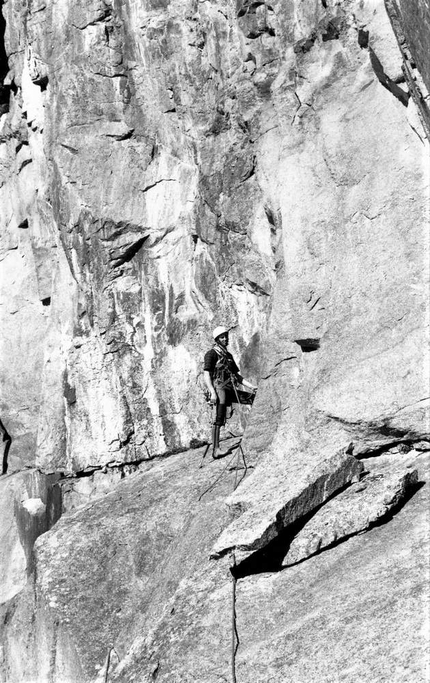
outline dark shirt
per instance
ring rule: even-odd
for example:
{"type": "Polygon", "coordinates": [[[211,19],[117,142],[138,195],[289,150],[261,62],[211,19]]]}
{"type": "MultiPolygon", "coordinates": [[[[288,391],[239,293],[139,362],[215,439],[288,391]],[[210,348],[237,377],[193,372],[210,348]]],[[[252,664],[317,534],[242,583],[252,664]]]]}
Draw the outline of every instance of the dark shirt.
{"type": "MultiPolygon", "coordinates": [[[[215,370],[216,363],[219,359],[219,356],[216,351],[212,348],[205,354],[204,359],[204,371],[208,371],[212,376],[215,370]]],[[[229,368],[233,374],[239,374],[239,369],[234,360],[233,356],[226,350],[226,354],[228,361],[229,368]]]]}

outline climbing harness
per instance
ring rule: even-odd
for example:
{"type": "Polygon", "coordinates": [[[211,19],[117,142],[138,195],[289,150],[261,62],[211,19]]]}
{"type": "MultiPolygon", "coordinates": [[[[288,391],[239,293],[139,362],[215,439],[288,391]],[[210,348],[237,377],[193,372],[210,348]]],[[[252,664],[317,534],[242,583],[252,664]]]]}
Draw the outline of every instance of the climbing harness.
{"type": "Polygon", "coordinates": [[[234,378],[234,374],[232,370],[233,359],[231,355],[218,344],[214,344],[213,348],[218,356],[213,375],[213,381],[215,386],[220,389],[228,389],[234,386],[235,379],[234,378]]]}
{"type": "MultiPolygon", "coordinates": [[[[232,388],[235,395],[236,401],[239,406],[250,405],[251,401],[244,400],[242,395],[246,392],[237,391],[237,382],[233,372],[229,370],[230,375],[228,378],[228,383],[232,388]]],[[[232,446],[231,452],[237,451],[242,457],[244,473],[239,482],[245,477],[248,469],[246,462],[245,455],[241,443],[241,438],[240,441],[232,446]]],[[[211,485],[199,496],[198,500],[200,501],[204,495],[213,489],[216,484],[222,477],[222,476],[234,459],[235,455],[234,453],[233,457],[211,485]]],[[[200,470],[203,466],[203,464],[206,456],[212,444],[213,443],[208,443],[203,453],[199,467],[200,470]]],[[[212,406],[211,419],[211,424],[213,424],[213,412],[216,406],[212,406]]],[[[239,468],[239,457],[238,459],[237,467],[239,468]]],[[[233,411],[231,411],[229,418],[231,416],[233,411]]],[[[235,483],[235,489],[238,484],[235,483]]]]}

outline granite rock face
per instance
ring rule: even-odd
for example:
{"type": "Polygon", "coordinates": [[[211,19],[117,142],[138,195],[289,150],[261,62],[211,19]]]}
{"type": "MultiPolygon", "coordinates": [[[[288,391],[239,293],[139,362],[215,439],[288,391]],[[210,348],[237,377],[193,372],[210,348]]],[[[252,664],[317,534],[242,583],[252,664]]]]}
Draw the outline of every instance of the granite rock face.
{"type": "Polygon", "coordinates": [[[232,657],[226,625],[231,617],[232,556],[240,563],[233,572],[242,591],[235,604],[243,638],[235,663],[239,680],[333,683],[333,669],[342,681],[424,682],[423,641],[410,639],[424,624],[425,581],[428,564],[427,463],[430,438],[428,363],[428,137],[430,129],[426,27],[430,21],[426,1],[386,0],[251,3],[246,0],[37,0],[0,0],[0,431],[2,442],[2,536],[4,540],[1,683],[105,683],[109,681],[226,681],[232,657]],[[212,463],[199,447],[208,440],[212,418],[201,392],[203,354],[211,343],[211,329],[222,322],[232,327],[231,348],[244,376],[260,385],[251,412],[237,411],[226,431],[244,432],[241,471],[233,460],[212,463]],[[332,517],[350,495],[360,503],[339,536],[355,535],[380,514],[377,492],[358,480],[371,460],[389,457],[384,482],[396,477],[396,453],[413,448],[419,480],[414,489],[396,488],[402,508],[391,522],[332,548],[332,517]],[[295,567],[281,569],[288,551],[301,544],[298,525],[328,518],[327,550],[295,567]],[[50,501],[52,482],[62,494],[63,520],[50,501]],[[393,626],[408,612],[399,640],[393,626]],[[372,574],[384,577],[378,588],[372,574]]]}
{"type": "Polygon", "coordinates": [[[235,548],[237,560],[245,559],[250,553],[261,549],[276,537],[280,530],[294,523],[305,514],[321,505],[336,492],[352,481],[359,479],[363,465],[353,457],[342,452],[329,459],[312,463],[312,459],[306,466],[297,461],[293,467],[289,461],[282,467],[273,468],[264,479],[264,491],[258,477],[251,477],[234,493],[226,501],[231,508],[242,514],[230,524],[217,541],[212,553],[212,557],[218,557],[235,548]]]}
{"type": "Polygon", "coordinates": [[[351,485],[348,489],[322,507],[294,538],[283,561],[283,566],[287,566],[301,561],[342,539],[363,531],[386,516],[399,505],[414,488],[418,481],[418,472],[415,468],[409,471],[391,466],[386,473],[374,469],[361,481],[351,485]]]}
{"type": "MultiPolygon", "coordinates": [[[[233,608],[240,642],[235,661],[237,681],[274,681],[294,679],[304,683],[343,681],[355,683],[388,679],[394,683],[426,683],[426,635],[424,629],[428,591],[429,514],[428,485],[421,488],[390,522],[349,540],[296,566],[281,571],[282,556],[275,572],[272,556],[238,578],[233,601],[232,560],[226,556],[218,560],[209,560],[210,549],[229,520],[225,500],[234,483],[236,472],[227,470],[222,477],[223,461],[202,463],[203,448],[142,465],[142,470],[128,477],[104,498],[62,516],[58,523],[36,541],[37,574],[21,593],[0,608],[2,644],[2,681],[115,682],[179,682],[231,680],[233,608]]],[[[428,481],[429,453],[409,457],[421,481],[428,481]]]]}
{"type": "Polygon", "coordinates": [[[36,539],[51,528],[61,516],[62,508],[61,491],[57,484],[58,477],[54,475],[46,476],[34,470],[5,476],[0,479],[0,544],[1,548],[0,561],[0,603],[5,603],[21,591],[25,586],[35,566],[33,546],[36,539]]]}
{"type": "Polygon", "coordinates": [[[409,438],[423,431],[422,331],[425,269],[423,224],[427,194],[425,137],[417,108],[402,74],[403,58],[383,4],[368,1],[358,7],[315,3],[303,7],[186,1],[159,3],[36,3],[22,13],[20,3],[10,0],[1,6],[6,22],[4,31],[3,88],[10,96],[1,120],[2,288],[2,419],[13,440],[8,466],[37,465],[46,470],[74,471],[131,461],[189,446],[207,438],[209,421],[198,387],[203,353],[210,343],[210,329],[222,320],[237,328],[232,347],[245,375],[260,381],[260,404],[252,431],[258,447],[301,415],[305,432],[330,431],[340,447],[354,439],[357,452],[387,443],[395,432],[409,438]]]}

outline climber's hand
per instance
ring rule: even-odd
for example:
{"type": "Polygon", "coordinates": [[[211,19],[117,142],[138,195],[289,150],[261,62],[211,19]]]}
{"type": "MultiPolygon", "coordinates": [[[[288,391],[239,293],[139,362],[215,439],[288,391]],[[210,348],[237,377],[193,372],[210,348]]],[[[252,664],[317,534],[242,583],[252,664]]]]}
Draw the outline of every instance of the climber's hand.
{"type": "Polygon", "coordinates": [[[217,395],[215,391],[212,391],[210,397],[210,401],[209,401],[211,405],[215,405],[217,401],[217,395]]]}

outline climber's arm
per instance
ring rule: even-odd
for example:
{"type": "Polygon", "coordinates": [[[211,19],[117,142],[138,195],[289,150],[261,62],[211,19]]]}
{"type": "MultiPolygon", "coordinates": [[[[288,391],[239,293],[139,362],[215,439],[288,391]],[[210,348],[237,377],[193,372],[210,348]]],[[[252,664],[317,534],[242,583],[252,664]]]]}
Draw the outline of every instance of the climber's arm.
{"type": "Polygon", "coordinates": [[[236,377],[237,381],[245,387],[249,388],[252,391],[256,391],[257,389],[257,387],[245,379],[238,373],[236,373],[236,377]]]}
{"type": "Polygon", "coordinates": [[[207,388],[210,394],[210,402],[214,405],[217,401],[217,395],[215,390],[213,384],[210,372],[206,370],[204,372],[204,381],[207,388]]]}

